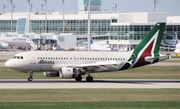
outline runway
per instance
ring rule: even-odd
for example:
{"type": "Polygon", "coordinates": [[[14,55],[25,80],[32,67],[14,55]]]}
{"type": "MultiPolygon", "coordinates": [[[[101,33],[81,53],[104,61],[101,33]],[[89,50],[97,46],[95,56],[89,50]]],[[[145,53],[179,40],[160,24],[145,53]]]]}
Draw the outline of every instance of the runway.
{"type": "Polygon", "coordinates": [[[113,80],[109,80],[111,79],[105,80],[96,80],[93,82],[87,82],[84,80],[81,82],[77,82],[73,80],[35,80],[31,82],[26,81],[28,80],[23,79],[19,80],[18,79],[16,80],[0,80],[0,89],[94,89],[100,88],[103,89],[128,89],[135,88],[140,89],[138,88],[148,89],[152,89],[171,88],[180,88],[180,82],[179,78],[178,80],[117,80],[119,79],[113,80]]]}

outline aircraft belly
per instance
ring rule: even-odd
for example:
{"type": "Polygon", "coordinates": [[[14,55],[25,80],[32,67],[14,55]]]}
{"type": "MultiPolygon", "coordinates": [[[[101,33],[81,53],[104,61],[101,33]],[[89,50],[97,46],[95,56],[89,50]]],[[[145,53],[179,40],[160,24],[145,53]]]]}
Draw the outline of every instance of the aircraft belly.
{"type": "Polygon", "coordinates": [[[50,64],[48,65],[41,65],[41,69],[39,70],[46,71],[52,71],[53,70],[52,67],[54,65],[50,64]]]}

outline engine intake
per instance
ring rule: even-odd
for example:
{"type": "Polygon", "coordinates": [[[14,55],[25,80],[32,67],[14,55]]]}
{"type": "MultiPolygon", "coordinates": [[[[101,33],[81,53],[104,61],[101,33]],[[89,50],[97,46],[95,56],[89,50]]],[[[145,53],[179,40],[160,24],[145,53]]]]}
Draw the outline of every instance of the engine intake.
{"type": "Polygon", "coordinates": [[[70,66],[65,66],[67,67],[62,67],[59,72],[60,77],[62,78],[69,79],[78,77],[78,76],[80,73],[81,72],[79,68],[75,68],[70,66]]]}

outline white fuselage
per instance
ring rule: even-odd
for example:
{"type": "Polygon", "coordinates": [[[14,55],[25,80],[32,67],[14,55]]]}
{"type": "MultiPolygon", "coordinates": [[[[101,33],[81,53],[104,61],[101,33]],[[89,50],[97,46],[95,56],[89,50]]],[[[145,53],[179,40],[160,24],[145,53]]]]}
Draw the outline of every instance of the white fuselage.
{"type": "Polygon", "coordinates": [[[115,61],[120,61],[124,62],[128,60],[132,54],[133,51],[125,52],[97,52],[79,51],[28,51],[30,52],[26,52],[20,53],[14,56],[24,57],[22,58],[24,59],[13,58],[9,60],[6,62],[6,66],[7,66],[13,69],[31,71],[59,71],[60,68],[67,65],[70,66],[74,66],[82,64],[96,63],[97,62],[101,63],[101,62],[105,64],[105,63],[109,63],[115,61]]]}

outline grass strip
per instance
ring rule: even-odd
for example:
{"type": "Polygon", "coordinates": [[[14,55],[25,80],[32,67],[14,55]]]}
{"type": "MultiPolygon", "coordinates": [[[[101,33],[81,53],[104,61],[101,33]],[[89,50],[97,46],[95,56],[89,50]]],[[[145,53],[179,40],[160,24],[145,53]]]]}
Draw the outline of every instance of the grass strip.
{"type": "Polygon", "coordinates": [[[180,89],[1,89],[0,92],[0,109],[51,109],[49,108],[56,109],[179,109],[180,105],[180,89]]]}
{"type": "Polygon", "coordinates": [[[180,105],[180,102],[176,101],[148,101],[126,102],[113,102],[109,101],[111,102],[68,102],[70,103],[64,102],[47,102],[49,103],[41,102],[22,102],[14,103],[10,102],[6,103],[0,103],[0,108],[3,109],[179,109],[180,105]]]}
{"type": "Polygon", "coordinates": [[[1,89],[0,92],[0,102],[120,102],[125,101],[123,102],[130,101],[180,101],[180,89],[1,89]]]}

